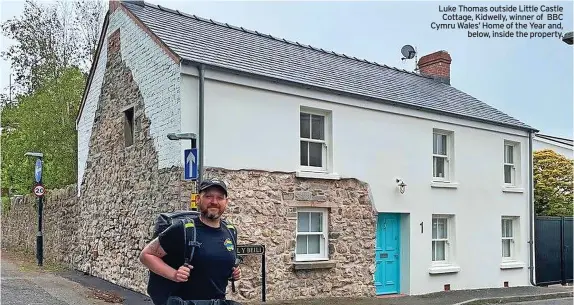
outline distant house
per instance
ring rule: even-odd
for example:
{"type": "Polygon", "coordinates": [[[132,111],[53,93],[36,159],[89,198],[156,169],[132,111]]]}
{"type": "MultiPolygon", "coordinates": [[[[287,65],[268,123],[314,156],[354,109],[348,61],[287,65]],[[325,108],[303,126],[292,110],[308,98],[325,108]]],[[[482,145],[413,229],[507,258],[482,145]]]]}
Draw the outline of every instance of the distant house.
{"type": "Polygon", "coordinates": [[[573,37],[574,32],[570,31],[572,32],[569,32],[565,33],[562,40],[566,43],[570,45],[574,44],[573,43],[573,37]]]}
{"type": "Polygon", "coordinates": [[[549,149],[553,150],[557,153],[574,160],[574,149],[573,140],[539,133],[536,133],[533,139],[533,150],[537,151],[545,149],[549,149]]]}
{"type": "MultiPolygon", "coordinates": [[[[204,176],[217,176],[229,182],[231,201],[227,217],[238,226],[240,244],[265,244],[267,253],[266,300],[335,296],[370,296],[390,294],[421,294],[447,290],[530,285],[533,275],[531,223],[532,215],[531,139],[537,130],[450,85],[451,56],[444,50],[420,57],[418,74],[206,19],[140,1],[111,2],[77,122],[78,138],[78,193],[86,226],[78,237],[85,245],[77,264],[95,276],[144,292],[146,271],[137,261],[137,253],[149,239],[152,222],[160,211],[188,208],[192,184],[183,179],[184,149],[190,148],[190,141],[170,141],[167,133],[196,133],[204,176]]],[[[247,256],[235,300],[255,300],[261,297],[260,261],[258,256],[247,256]]]]}

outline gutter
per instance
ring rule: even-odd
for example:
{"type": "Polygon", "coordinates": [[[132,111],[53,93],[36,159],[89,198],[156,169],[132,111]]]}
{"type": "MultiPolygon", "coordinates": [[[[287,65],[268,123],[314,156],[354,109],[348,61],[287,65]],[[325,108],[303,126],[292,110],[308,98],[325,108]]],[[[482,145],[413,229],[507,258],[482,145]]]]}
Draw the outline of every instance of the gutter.
{"type": "Polygon", "coordinates": [[[541,134],[537,134],[536,137],[539,141],[541,139],[546,140],[550,142],[554,142],[550,144],[556,145],[561,144],[569,147],[564,147],[571,150],[574,145],[572,140],[555,137],[543,135],[541,134]]]}
{"type": "Polygon", "coordinates": [[[198,165],[198,183],[201,183],[203,175],[204,155],[205,150],[204,147],[204,92],[205,72],[205,68],[203,64],[198,64],[199,82],[199,121],[199,132],[198,158],[199,156],[198,165]]]}
{"type": "Polygon", "coordinates": [[[529,131],[529,242],[529,273],[530,283],[532,286],[536,286],[536,282],[534,276],[534,257],[535,253],[534,248],[534,225],[535,221],[534,198],[533,167],[533,133],[529,131]]]}

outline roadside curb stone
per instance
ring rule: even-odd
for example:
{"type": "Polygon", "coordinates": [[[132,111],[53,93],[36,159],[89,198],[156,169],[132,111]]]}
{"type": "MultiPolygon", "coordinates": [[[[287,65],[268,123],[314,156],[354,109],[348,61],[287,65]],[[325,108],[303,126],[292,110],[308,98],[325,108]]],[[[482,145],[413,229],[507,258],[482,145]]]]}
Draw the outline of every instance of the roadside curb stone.
{"type": "Polygon", "coordinates": [[[454,304],[455,305],[478,305],[497,304],[501,304],[515,302],[520,302],[541,300],[556,299],[565,298],[574,296],[574,292],[570,291],[571,292],[563,292],[540,294],[532,295],[510,296],[503,297],[485,298],[477,298],[454,304]]]}

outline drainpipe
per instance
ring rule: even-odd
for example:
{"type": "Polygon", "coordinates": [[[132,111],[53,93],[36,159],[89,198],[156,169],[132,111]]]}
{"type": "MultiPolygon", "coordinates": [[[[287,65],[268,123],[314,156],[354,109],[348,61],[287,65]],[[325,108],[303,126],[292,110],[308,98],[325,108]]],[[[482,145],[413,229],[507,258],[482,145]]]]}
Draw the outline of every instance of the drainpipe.
{"type": "Polygon", "coordinates": [[[199,79],[199,133],[198,158],[199,156],[198,165],[198,179],[197,183],[201,183],[203,175],[204,153],[205,151],[204,144],[204,77],[205,69],[203,64],[198,65],[199,79]]]}
{"type": "Polygon", "coordinates": [[[529,272],[530,282],[532,286],[536,286],[534,275],[534,254],[535,256],[534,247],[534,220],[535,216],[534,203],[533,192],[534,194],[533,171],[533,150],[532,146],[533,142],[532,130],[529,133],[529,195],[529,245],[530,249],[529,268],[529,272]]]}

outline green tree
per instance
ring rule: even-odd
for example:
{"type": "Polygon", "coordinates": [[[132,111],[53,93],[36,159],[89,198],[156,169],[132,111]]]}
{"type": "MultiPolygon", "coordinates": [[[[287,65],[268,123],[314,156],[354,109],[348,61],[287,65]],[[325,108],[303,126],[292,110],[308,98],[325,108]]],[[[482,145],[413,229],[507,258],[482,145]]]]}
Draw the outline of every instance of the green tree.
{"type": "MultiPolygon", "coordinates": [[[[1,28],[3,35],[16,42],[0,55],[11,64],[11,73],[13,74],[12,97],[22,94],[29,94],[43,86],[45,82],[58,78],[64,70],[72,66],[80,67],[86,74],[89,70],[96,48],[105,12],[103,0],[83,0],[76,2],[71,2],[59,0],[49,3],[40,4],[33,0],[26,0],[22,15],[2,23],[1,28]]],[[[8,100],[5,92],[11,90],[5,89],[1,103],[13,102],[8,100]]]]}
{"type": "Polygon", "coordinates": [[[573,161],[551,150],[547,149],[534,152],[533,161],[534,179],[535,187],[534,194],[536,215],[547,216],[572,216],[573,210],[573,161]]]}
{"type": "Polygon", "coordinates": [[[44,153],[44,170],[43,181],[48,188],[57,188],[76,182],[77,152],[75,122],[86,81],[86,76],[92,64],[106,11],[103,0],[81,0],[74,2],[58,0],[40,4],[33,0],[26,0],[22,15],[6,21],[0,27],[4,36],[15,42],[0,56],[11,63],[11,74],[12,86],[0,94],[1,148],[1,179],[3,188],[9,188],[18,194],[30,193],[33,182],[34,160],[23,155],[28,151],[40,151],[44,153]]]}
{"type": "Polygon", "coordinates": [[[9,105],[3,108],[2,113],[2,180],[18,194],[30,193],[33,185],[34,160],[23,155],[29,151],[38,151],[44,153],[44,166],[43,181],[47,188],[59,188],[76,182],[77,156],[77,138],[75,128],[75,121],[85,84],[85,77],[78,67],[72,67],[64,70],[59,78],[50,81],[30,95],[23,96],[17,105],[9,105]]]}

